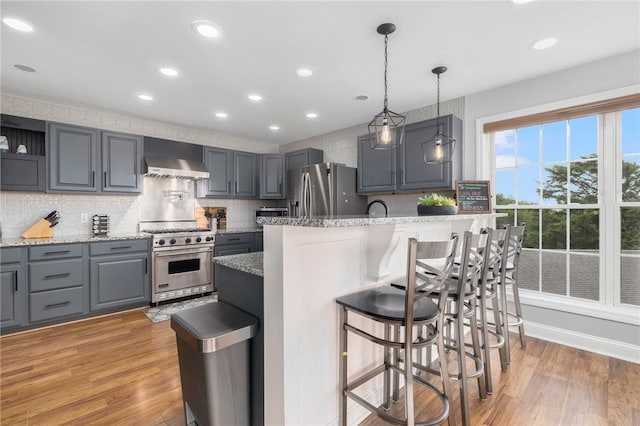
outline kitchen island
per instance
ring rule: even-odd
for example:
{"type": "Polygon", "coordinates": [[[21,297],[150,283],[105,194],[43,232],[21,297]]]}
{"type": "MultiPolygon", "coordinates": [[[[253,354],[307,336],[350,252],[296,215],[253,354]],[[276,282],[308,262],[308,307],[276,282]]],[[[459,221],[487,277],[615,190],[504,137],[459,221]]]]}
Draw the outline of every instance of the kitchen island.
{"type": "MultiPolygon", "coordinates": [[[[370,218],[365,216],[313,218],[264,217],[256,220],[264,229],[264,338],[266,343],[264,357],[265,389],[265,425],[322,425],[337,424],[339,391],[338,385],[338,309],[335,303],[336,298],[368,287],[388,284],[405,273],[408,238],[413,237],[422,240],[436,240],[448,238],[452,232],[479,231],[481,227],[493,225],[496,214],[471,214],[465,215],[370,218]]],[[[360,339],[350,339],[349,371],[353,373],[369,368],[382,354],[360,339]]],[[[354,424],[364,419],[369,412],[349,400],[348,411],[348,424],[354,424]]],[[[374,381],[361,388],[363,396],[374,401],[383,383],[374,381]]]]}

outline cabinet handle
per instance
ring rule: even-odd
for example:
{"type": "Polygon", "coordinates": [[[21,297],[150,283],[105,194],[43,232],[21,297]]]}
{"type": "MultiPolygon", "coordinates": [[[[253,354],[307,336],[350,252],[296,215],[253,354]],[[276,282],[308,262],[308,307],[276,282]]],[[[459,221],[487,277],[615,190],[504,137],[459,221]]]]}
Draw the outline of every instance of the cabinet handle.
{"type": "Polygon", "coordinates": [[[242,238],[239,237],[235,238],[228,238],[227,241],[237,241],[241,239],[242,238]]]}
{"type": "Polygon", "coordinates": [[[60,274],[48,275],[44,276],[44,279],[53,279],[66,277],[70,276],[70,273],[64,273],[60,274]]]}
{"type": "Polygon", "coordinates": [[[145,276],[148,272],[148,258],[145,257],[145,264],[144,262],[145,268],[145,276]]]}
{"type": "Polygon", "coordinates": [[[131,245],[127,245],[129,246],[120,246],[112,247],[109,249],[113,250],[128,249],[132,248],[131,247],[131,245]]]}
{"type": "Polygon", "coordinates": [[[282,194],[282,182],[279,182],[279,194],[282,194]]]}
{"type": "Polygon", "coordinates": [[[15,275],[14,291],[17,292],[18,292],[18,271],[14,271],[15,275]]]}
{"type": "Polygon", "coordinates": [[[66,302],[62,302],[53,304],[49,304],[44,306],[44,309],[48,309],[60,307],[68,305],[72,302],[70,301],[64,301],[66,302]]]}
{"type": "Polygon", "coordinates": [[[107,180],[107,173],[106,169],[103,173],[103,181],[102,185],[103,187],[106,186],[107,180]]]}
{"type": "Polygon", "coordinates": [[[227,192],[229,192],[230,194],[231,190],[231,183],[232,182],[228,181],[228,187],[227,192]]]}
{"type": "Polygon", "coordinates": [[[235,193],[239,192],[238,191],[238,183],[236,180],[235,185],[235,193]]]}
{"type": "Polygon", "coordinates": [[[158,287],[160,288],[164,288],[169,286],[169,284],[167,283],[163,284],[159,284],[158,287]]]}
{"type": "Polygon", "coordinates": [[[70,253],[70,250],[63,250],[61,251],[57,251],[45,252],[44,255],[50,255],[61,254],[65,254],[70,253]]]}
{"type": "Polygon", "coordinates": [[[95,186],[95,171],[92,171],[92,181],[91,186],[95,186]]]}

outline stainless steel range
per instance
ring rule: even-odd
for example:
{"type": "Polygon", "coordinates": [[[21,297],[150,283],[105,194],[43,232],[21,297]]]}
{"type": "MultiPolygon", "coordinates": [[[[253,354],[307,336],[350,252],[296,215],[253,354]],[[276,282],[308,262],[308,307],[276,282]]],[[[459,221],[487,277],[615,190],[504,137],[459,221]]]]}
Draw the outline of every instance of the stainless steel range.
{"type": "Polygon", "coordinates": [[[195,203],[193,181],[183,179],[150,177],[146,176],[144,182],[145,192],[141,200],[141,210],[140,231],[152,234],[152,302],[157,304],[162,301],[196,295],[213,291],[213,266],[212,261],[215,238],[215,229],[197,229],[196,224],[195,203]]]}

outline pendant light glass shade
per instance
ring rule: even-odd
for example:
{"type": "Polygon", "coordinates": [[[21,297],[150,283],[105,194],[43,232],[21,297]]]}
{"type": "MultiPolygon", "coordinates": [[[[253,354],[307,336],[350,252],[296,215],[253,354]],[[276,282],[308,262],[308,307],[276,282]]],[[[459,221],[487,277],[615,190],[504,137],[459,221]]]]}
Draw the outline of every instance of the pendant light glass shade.
{"type": "Polygon", "coordinates": [[[448,69],[443,66],[433,68],[432,73],[437,74],[437,130],[433,137],[422,143],[424,162],[428,164],[441,164],[450,162],[455,148],[456,140],[443,132],[443,125],[440,121],[440,75],[448,69]]]}
{"type": "Polygon", "coordinates": [[[388,106],[387,85],[387,59],[388,35],[394,32],[396,27],[391,22],[379,25],[376,31],[380,34],[385,36],[384,65],[384,106],[382,111],[374,116],[368,126],[369,138],[372,149],[393,149],[402,143],[404,132],[404,126],[406,117],[389,110],[388,106]]]}

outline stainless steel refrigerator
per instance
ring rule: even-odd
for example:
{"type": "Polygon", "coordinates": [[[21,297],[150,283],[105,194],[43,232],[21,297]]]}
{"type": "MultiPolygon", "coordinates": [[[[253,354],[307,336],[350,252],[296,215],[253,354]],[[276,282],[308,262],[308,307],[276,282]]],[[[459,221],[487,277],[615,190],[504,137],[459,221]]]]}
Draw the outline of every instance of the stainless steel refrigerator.
{"type": "Polygon", "coordinates": [[[364,215],[367,204],[367,197],[356,194],[356,169],[337,163],[322,163],[289,170],[287,175],[288,195],[288,205],[290,217],[308,217],[354,215],[364,215]]]}

